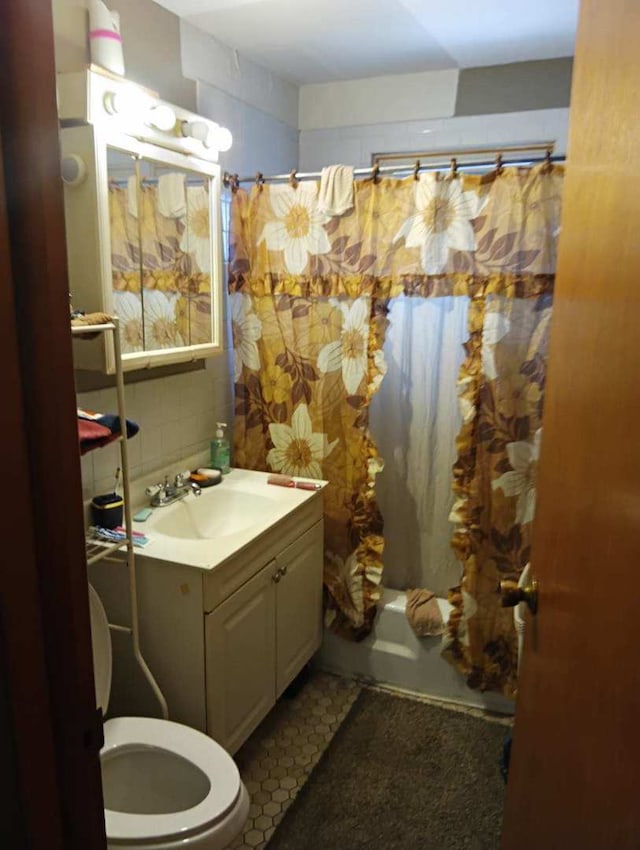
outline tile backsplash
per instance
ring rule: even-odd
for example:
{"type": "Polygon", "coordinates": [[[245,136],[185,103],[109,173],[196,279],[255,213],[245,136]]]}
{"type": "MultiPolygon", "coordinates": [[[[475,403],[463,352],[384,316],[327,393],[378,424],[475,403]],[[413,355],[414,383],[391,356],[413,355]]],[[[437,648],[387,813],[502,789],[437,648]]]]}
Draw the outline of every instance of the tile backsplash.
{"type": "MultiPolygon", "coordinates": [[[[159,474],[180,459],[208,449],[210,440],[215,437],[215,421],[227,421],[232,439],[233,407],[231,378],[229,364],[230,352],[226,351],[206,361],[206,369],[125,385],[126,416],[140,425],[140,432],[128,442],[130,474],[132,480],[158,470],[159,474]]],[[[120,464],[120,452],[117,443],[93,451],[82,457],[83,500],[112,489],[115,470],[120,464]]],[[[78,394],[77,406],[104,413],[116,413],[117,409],[115,388],[78,394]]]]}

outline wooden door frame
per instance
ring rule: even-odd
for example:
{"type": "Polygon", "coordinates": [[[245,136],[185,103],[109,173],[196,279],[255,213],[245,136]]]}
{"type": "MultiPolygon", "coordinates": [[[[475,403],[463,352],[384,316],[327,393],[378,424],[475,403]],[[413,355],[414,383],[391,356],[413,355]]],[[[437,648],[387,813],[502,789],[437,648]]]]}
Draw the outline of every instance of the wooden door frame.
{"type": "Polygon", "coordinates": [[[4,709],[12,724],[5,734],[16,784],[11,827],[15,836],[7,846],[72,850],[97,850],[106,846],[99,760],[101,725],[95,709],[79,459],[69,315],[62,187],[60,177],[52,14],[50,0],[4,0],[0,34],[0,132],[4,180],[0,200],[0,350],[4,399],[1,426],[3,469],[11,510],[2,512],[5,552],[0,595],[0,667],[6,675],[4,709]]]}

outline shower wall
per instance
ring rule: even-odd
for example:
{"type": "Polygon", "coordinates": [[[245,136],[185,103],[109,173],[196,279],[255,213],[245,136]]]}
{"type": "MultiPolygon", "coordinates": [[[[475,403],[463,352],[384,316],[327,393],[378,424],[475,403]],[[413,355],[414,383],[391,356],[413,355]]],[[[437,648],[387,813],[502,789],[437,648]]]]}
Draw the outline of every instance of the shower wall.
{"type": "Polygon", "coordinates": [[[507,113],[446,117],[433,119],[396,122],[385,122],[384,104],[380,102],[380,118],[378,123],[367,125],[332,127],[300,131],[299,167],[301,171],[316,170],[333,163],[343,163],[363,167],[371,164],[372,153],[450,150],[526,143],[555,140],[555,153],[564,154],[566,150],[569,108],[542,109],[507,113]]]}

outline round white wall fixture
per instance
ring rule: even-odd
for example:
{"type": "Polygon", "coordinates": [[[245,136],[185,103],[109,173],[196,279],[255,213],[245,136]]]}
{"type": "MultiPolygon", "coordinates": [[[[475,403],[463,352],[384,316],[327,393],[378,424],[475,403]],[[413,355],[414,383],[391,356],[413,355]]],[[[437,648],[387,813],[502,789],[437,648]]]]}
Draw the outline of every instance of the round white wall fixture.
{"type": "Polygon", "coordinates": [[[85,161],[78,154],[71,154],[64,157],[61,162],[61,173],[64,184],[70,187],[80,185],[86,179],[87,173],[87,169],[85,161]]]}

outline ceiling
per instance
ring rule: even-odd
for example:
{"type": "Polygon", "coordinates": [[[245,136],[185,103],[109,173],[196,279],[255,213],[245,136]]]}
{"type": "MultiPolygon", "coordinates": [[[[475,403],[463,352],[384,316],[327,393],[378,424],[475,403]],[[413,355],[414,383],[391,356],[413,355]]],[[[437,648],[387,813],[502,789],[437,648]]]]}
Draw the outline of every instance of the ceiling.
{"type": "Polygon", "coordinates": [[[155,0],[162,6],[273,72],[300,85],[389,74],[482,66],[574,55],[573,51],[579,0],[155,0]]]}

